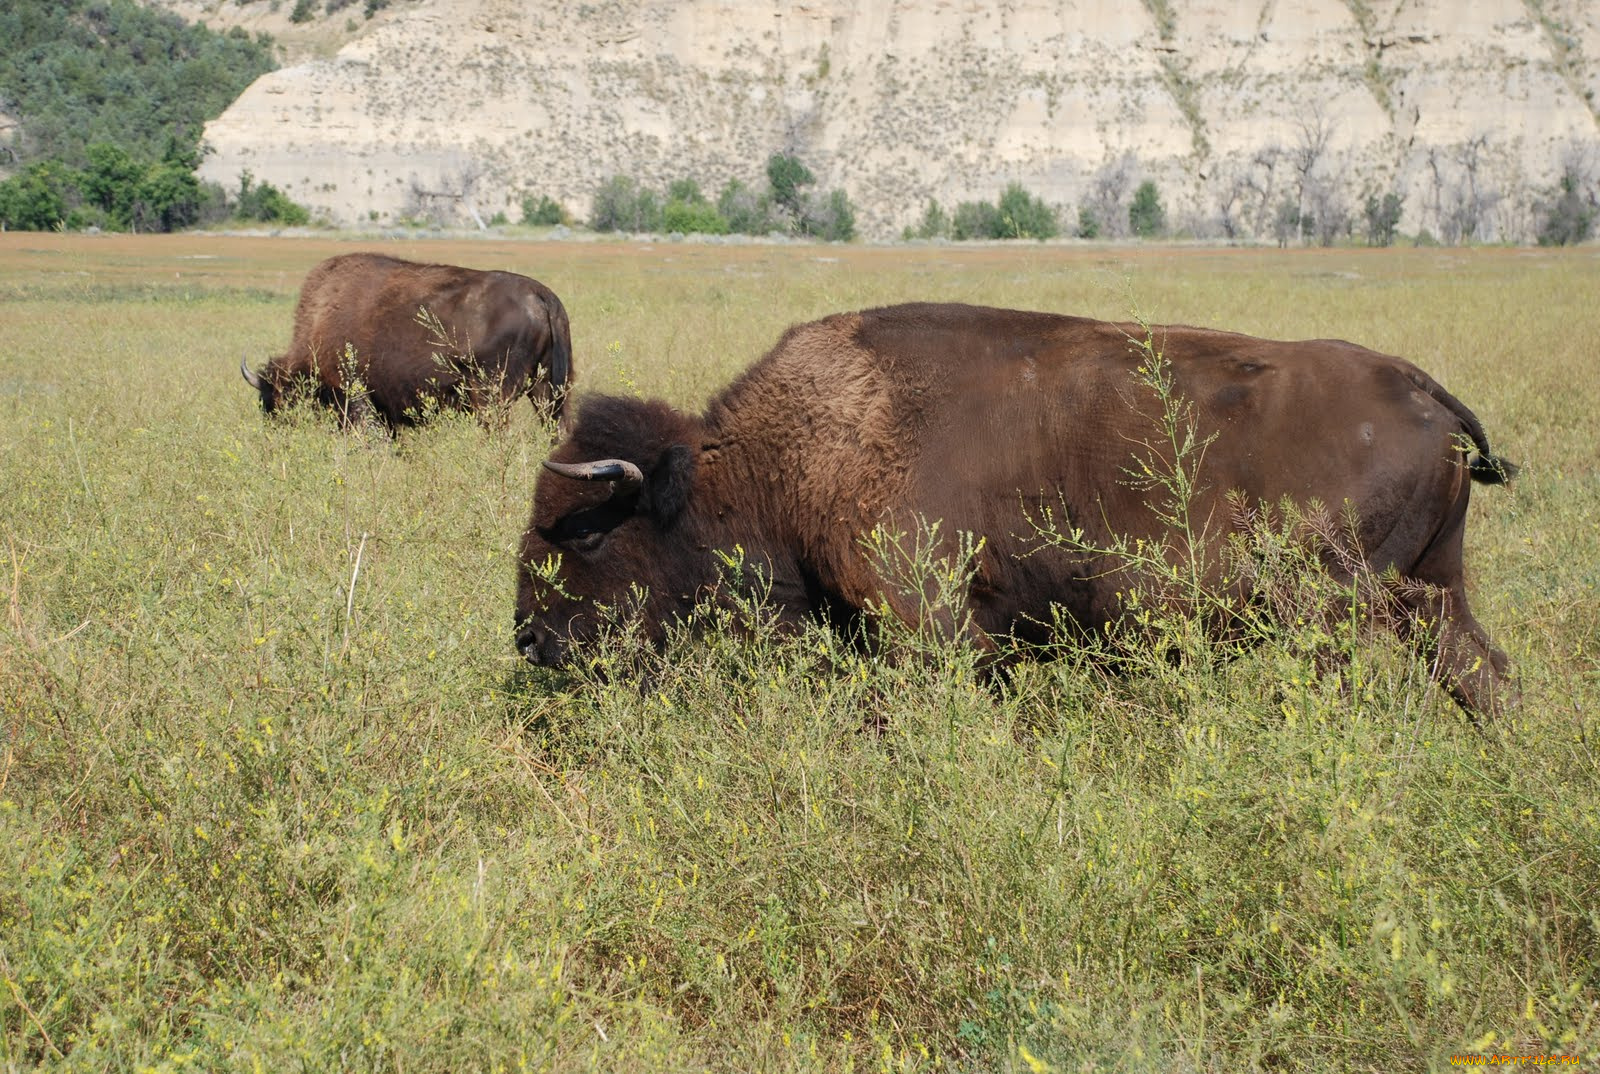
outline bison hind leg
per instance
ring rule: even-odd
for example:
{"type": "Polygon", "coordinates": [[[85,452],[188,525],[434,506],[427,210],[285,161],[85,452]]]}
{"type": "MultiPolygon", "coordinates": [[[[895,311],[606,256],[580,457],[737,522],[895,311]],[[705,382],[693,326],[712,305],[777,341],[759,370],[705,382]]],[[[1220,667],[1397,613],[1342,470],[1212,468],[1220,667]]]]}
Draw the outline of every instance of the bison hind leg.
{"type": "Polygon", "coordinates": [[[1460,583],[1447,587],[1417,586],[1400,597],[1410,612],[1401,635],[1419,642],[1430,664],[1431,675],[1475,722],[1483,715],[1494,719],[1519,701],[1506,654],[1492,643],[1483,627],[1473,618],[1460,583]]]}

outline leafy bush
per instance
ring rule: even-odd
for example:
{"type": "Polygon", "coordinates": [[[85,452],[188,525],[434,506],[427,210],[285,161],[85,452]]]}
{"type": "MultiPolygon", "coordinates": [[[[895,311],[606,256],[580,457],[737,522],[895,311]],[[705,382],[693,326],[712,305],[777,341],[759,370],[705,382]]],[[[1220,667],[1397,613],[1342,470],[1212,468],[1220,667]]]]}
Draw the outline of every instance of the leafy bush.
{"type": "Polygon", "coordinates": [[[536,199],[533,194],[529,193],[522,198],[522,223],[526,225],[543,226],[553,226],[568,223],[569,217],[563,205],[547,195],[541,195],[536,199]]]}
{"type": "Polygon", "coordinates": [[[310,222],[310,212],[303,206],[295,202],[270,183],[264,182],[257,184],[251,174],[247,171],[241,175],[238,197],[232,207],[232,214],[238,219],[246,221],[275,222],[290,226],[302,226],[310,222]]]}
{"type": "Polygon", "coordinates": [[[957,240],[986,239],[1001,237],[1001,222],[999,210],[993,203],[972,201],[958,204],[952,216],[950,227],[951,237],[957,240]]]}
{"type": "Polygon", "coordinates": [[[668,199],[662,213],[662,228],[670,232],[691,233],[726,234],[730,230],[728,222],[721,214],[716,206],[710,203],[701,192],[697,181],[690,179],[681,179],[669,184],[668,199]]]}
{"type": "Polygon", "coordinates": [[[0,224],[11,230],[50,230],[65,222],[69,209],[82,200],[78,174],[57,161],[47,160],[29,165],[16,175],[0,184],[0,224]]]}
{"type": "Polygon", "coordinates": [[[1059,234],[1059,224],[1055,209],[1046,204],[1042,198],[1032,195],[1019,182],[1011,182],[999,198],[997,207],[1000,220],[1000,238],[1029,238],[1041,240],[1053,238],[1059,234]]]}
{"type": "Polygon", "coordinates": [[[1079,238],[1094,239],[1100,235],[1101,227],[1097,214],[1093,209],[1087,206],[1083,206],[1079,208],[1077,234],[1079,238]]]}
{"type": "Polygon", "coordinates": [[[730,179],[718,195],[717,210],[727,222],[731,231],[742,234],[764,235],[780,227],[781,223],[775,213],[771,194],[756,191],[738,179],[730,179]]]}
{"type": "Polygon", "coordinates": [[[1137,187],[1128,211],[1129,222],[1132,232],[1142,238],[1158,237],[1166,232],[1166,213],[1160,201],[1157,185],[1151,180],[1146,180],[1137,187]]]}
{"type": "Polygon", "coordinates": [[[290,15],[290,21],[297,24],[309,21],[314,17],[314,0],[298,0],[290,15]]]}

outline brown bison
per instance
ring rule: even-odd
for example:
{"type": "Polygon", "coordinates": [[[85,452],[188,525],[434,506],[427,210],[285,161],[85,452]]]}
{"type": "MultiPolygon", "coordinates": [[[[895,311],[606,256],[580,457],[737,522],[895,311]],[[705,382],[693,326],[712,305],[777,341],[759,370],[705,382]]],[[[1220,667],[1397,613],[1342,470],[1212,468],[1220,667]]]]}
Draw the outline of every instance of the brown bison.
{"type": "MultiPolygon", "coordinates": [[[[917,518],[939,521],[950,552],[960,531],[981,537],[967,598],[972,642],[992,652],[996,640],[1047,644],[1055,611],[1080,628],[1100,629],[1123,614],[1127,576],[1081,549],[1106,547],[1118,537],[1164,540],[1172,535],[1152,492],[1128,475],[1163,421],[1163,401],[1142,372],[1156,354],[1204,449],[1188,516],[1214,535],[1242,526],[1237,503],[1344,505],[1360,564],[1399,572],[1393,591],[1407,614],[1433,624],[1421,632],[1442,681],[1468,712],[1491,712],[1508,696],[1507,663],[1469,611],[1463,580],[1463,535],[1471,482],[1503,483],[1514,469],[1493,455],[1477,417],[1410,362],[1340,341],[1281,342],[1186,326],[1155,327],[954,304],[912,304],[838,315],[790,328],[774,348],[694,417],[652,400],[589,398],[539,481],[520,552],[516,645],[535,664],[559,665],[573,644],[594,636],[604,608],[633,604],[653,638],[719,585],[719,552],[738,548],[763,574],[781,621],[883,608],[914,624],[922,613],[887,583],[860,538],[883,523],[904,531],[917,518]],[[1080,553],[1040,545],[1036,523],[1046,507],[1085,531],[1080,553]]],[[[1216,557],[1207,584],[1225,598],[1242,597],[1216,557]]]]}
{"type": "Polygon", "coordinates": [[[362,421],[374,415],[391,428],[414,423],[437,406],[480,411],[505,406],[526,393],[548,417],[559,418],[573,375],[568,316],[559,298],[543,284],[519,274],[411,262],[380,254],[357,253],[333,257],[317,265],[307,276],[297,304],[292,345],[257,375],[241,362],[243,378],[260,393],[262,409],[271,414],[297,380],[308,381],[318,401],[335,408],[346,421],[362,421]]]}

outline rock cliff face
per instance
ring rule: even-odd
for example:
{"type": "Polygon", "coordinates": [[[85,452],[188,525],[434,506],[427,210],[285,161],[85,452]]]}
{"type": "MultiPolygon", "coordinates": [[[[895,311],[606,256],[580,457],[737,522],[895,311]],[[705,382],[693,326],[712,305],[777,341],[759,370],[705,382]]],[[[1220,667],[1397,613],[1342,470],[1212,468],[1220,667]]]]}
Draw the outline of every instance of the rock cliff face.
{"type": "MultiPolygon", "coordinates": [[[[1404,229],[1527,240],[1535,204],[1575,152],[1600,161],[1600,7],[1589,0],[1240,0],[588,0],[395,0],[366,20],[358,3],[323,15],[324,51],[260,79],[207,132],[205,175],[231,186],[245,169],[345,225],[429,213],[461,222],[503,211],[516,220],[522,193],[549,194],[581,214],[601,179],[621,173],[658,187],[687,176],[712,193],[731,177],[758,182],[769,153],[790,150],[812,167],[820,187],[846,189],[867,235],[894,234],[920,216],[926,201],[992,200],[1013,179],[1065,209],[1070,222],[1087,206],[1111,233],[1126,229],[1126,203],[1138,181],[1155,180],[1174,225],[1199,235],[1270,236],[1285,200],[1317,219],[1356,216],[1368,191],[1404,195],[1404,229]]],[[[288,0],[150,0],[217,26],[283,23],[288,0]]]]}

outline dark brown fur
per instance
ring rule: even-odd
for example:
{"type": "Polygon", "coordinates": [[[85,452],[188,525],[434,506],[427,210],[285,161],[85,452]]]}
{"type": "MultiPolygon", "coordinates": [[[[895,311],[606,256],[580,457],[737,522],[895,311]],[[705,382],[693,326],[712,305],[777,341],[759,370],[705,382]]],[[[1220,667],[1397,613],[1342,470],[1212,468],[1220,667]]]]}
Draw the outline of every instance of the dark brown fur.
{"type": "MultiPolygon", "coordinates": [[[[894,601],[858,539],[881,521],[908,530],[916,516],[942,520],[943,536],[966,530],[986,539],[969,597],[977,644],[988,649],[998,637],[1041,642],[1054,605],[1087,629],[1120,615],[1119,585],[1077,556],[1038,554],[1027,512],[1048,504],[1097,541],[1162,534],[1146,492],[1129,483],[1125,470],[1158,431],[1159,402],[1133,374],[1145,357],[1139,325],[949,304],[916,304],[838,315],[789,329],[774,348],[694,418],[659,403],[601,397],[587,401],[555,461],[626,458],[646,477],[642,490],[612,496],[614,485],[542,473],[522,546],[516,614],[519,646],[532,661],[553,664],[596,629],[595,603],[620,603],[633,583],[649,589],[642,620],[654,632],[707,594],[719,578],[714,550],[738,547],[770,573],[773,600],[789,618],[894,601]],[[559,552],[562,597],[526,569],[559,552]]],[[[1412,612],[1442,624],[1435,648],[1440,677],[1469,711],[1492,711],[1506,690],[1506,661],[1471,615],[1464,590],[1462,541],[1471,480],[1504,481],[1513,469],[1493,455],[1475,416],[1413,364],[1342,341],[1277,342],[1205,328],[1155,327],[1154,338],[1202,437],[1216,435],[1204,455],[1191,517],[1215,537],[1238,525],[1227,494],[1236,489],[1250,501],[1352,504],[1365,563],[1415,582],[1412,612]],[[1460,447],[1463,436],[1477,453],[1469,466],[1460,447]]]]}
{"type": "Polygon", "coordinates": [[[336,256],[317,265],[306,277],[296,309],[293,339],[287,352],[271,360],[254,382],[270,414],[297,380],[309,381],[320,401],[337,409],[348,419],[364,418],[369,411],[392,428],[413,423],[426,411],[429,399],[439,406],[475,410],[504,407],[526,393],[547,416],[559,418],[574,375],[567,313],[558,297],[540,282],[514,273],[415,263],[372,252],[336,256]],[[417,319],[424,307],[451,337],[444,343],[417,319]],[[353,371],[364,391],[353,392],[346,376],[353,371]],[[354,349],[354,363],[345,361],[346,345],[354,349]]]}

